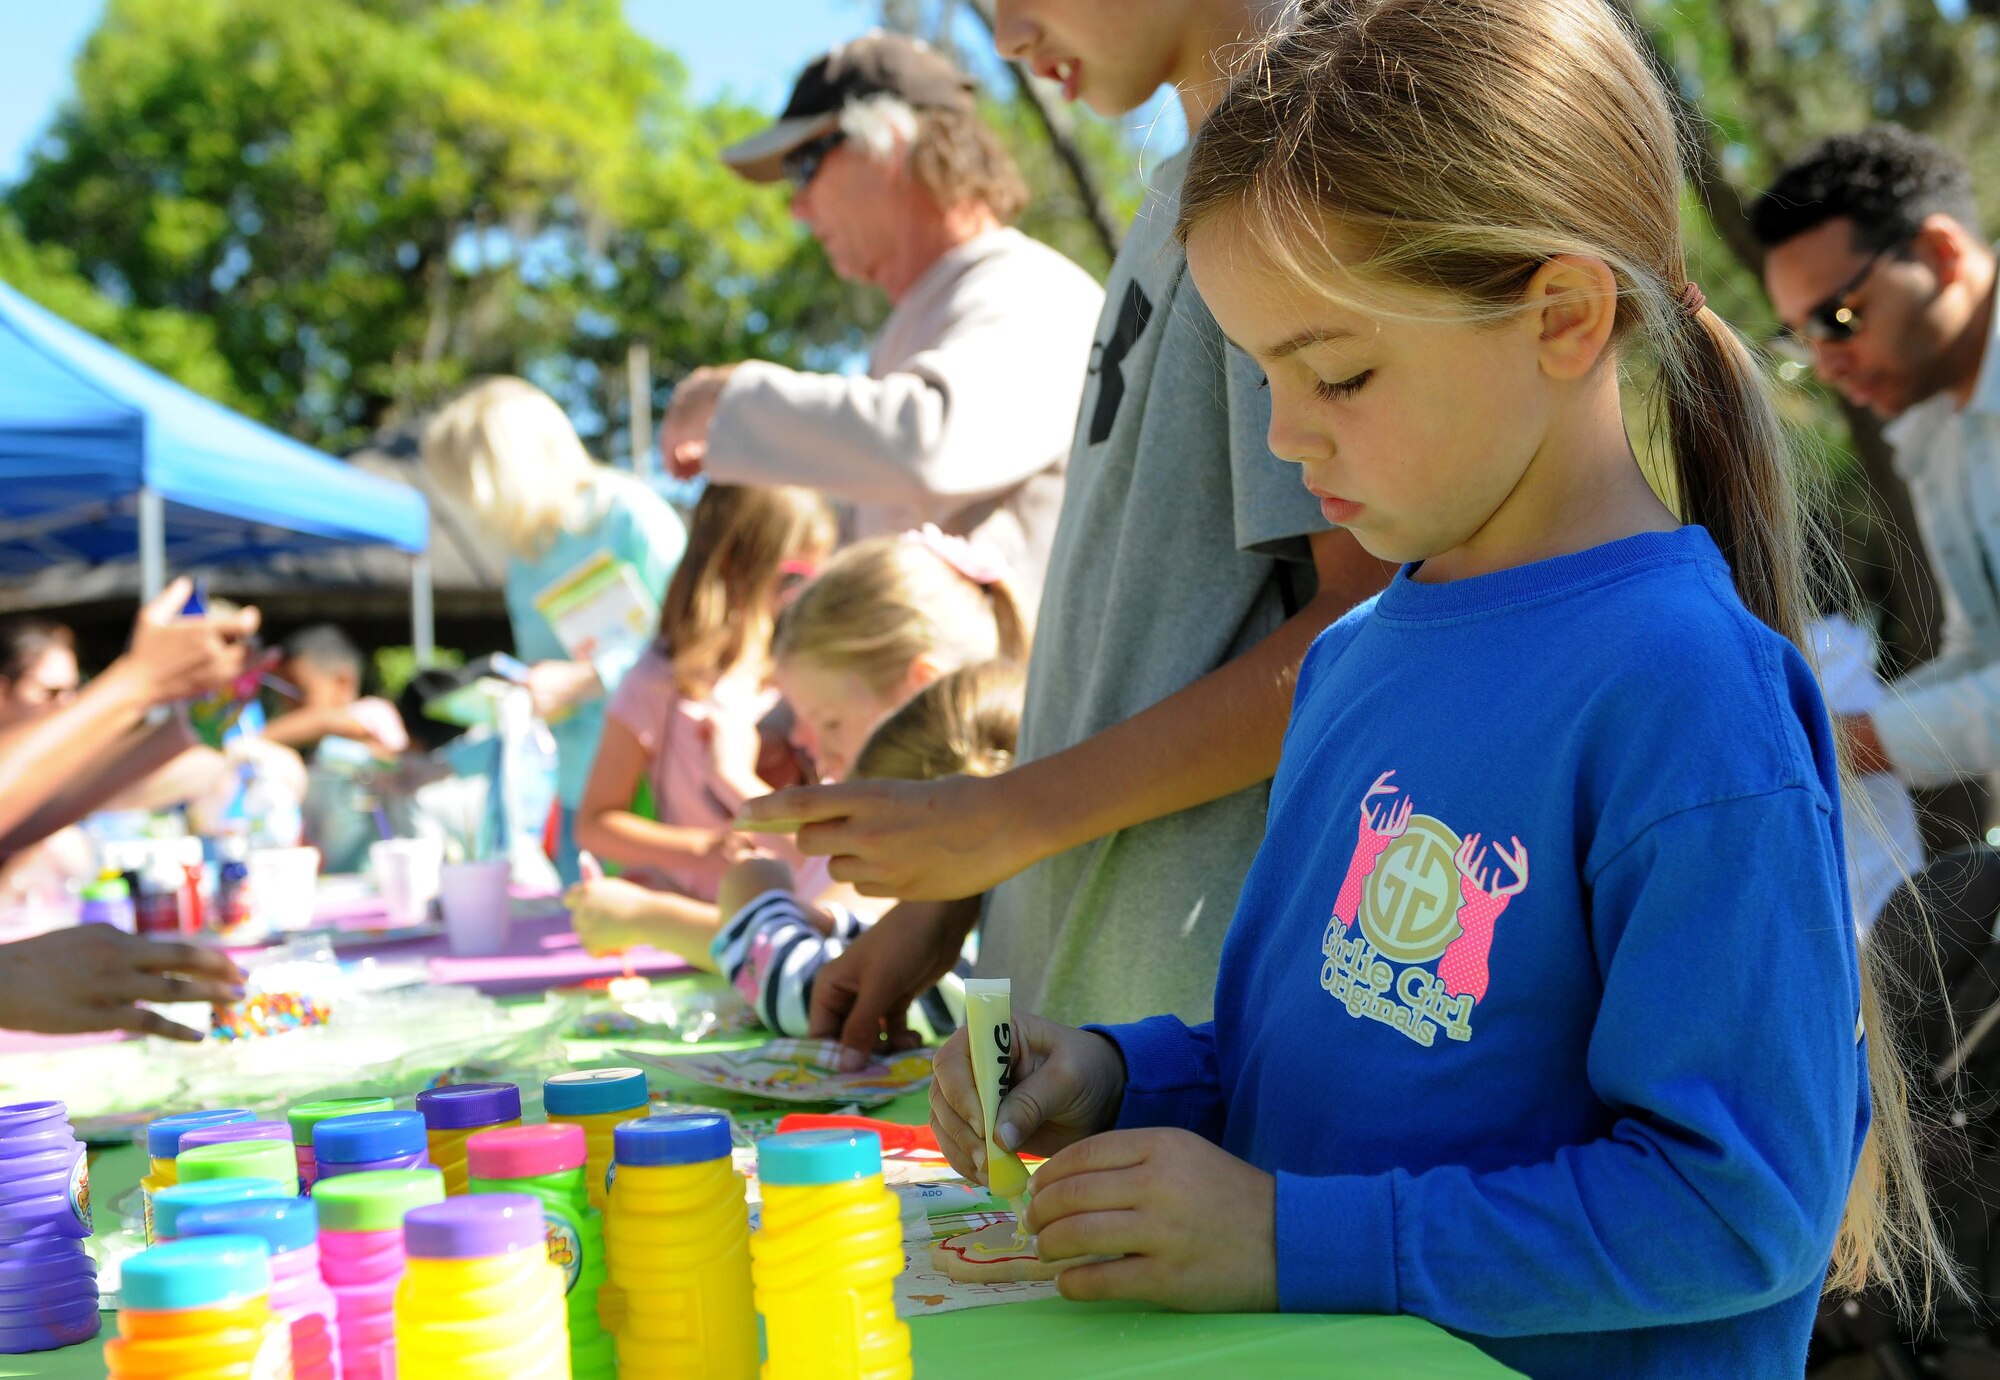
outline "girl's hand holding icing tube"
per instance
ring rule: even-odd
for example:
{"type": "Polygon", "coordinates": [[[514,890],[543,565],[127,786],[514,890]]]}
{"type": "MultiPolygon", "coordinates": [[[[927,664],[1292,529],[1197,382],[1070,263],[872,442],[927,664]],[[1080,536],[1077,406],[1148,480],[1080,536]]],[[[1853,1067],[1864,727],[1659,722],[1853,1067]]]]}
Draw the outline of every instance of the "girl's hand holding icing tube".
{"type": "MultiPolygon", "coordinates": [[[[1123,1058],[1114,1044],[1100,1035],[1071,1028],[1018,1011],[1012,1015],[1015,1063],[1011,1088],[999,1106],[997,1138],[1012,1149],[1030,1154],[1049,1155],[1114,1125],[1126,1085],[1123,1058]]],[[[954,1169],[969,1180],[986,1181],[985,1123],[974,1076],[967,1032],[963,1028],[952,1035],[936,1054],[931,1095],[932,1124],[941,1148],[954,1169]]]]}
{"type": "Polygon", "coordinates": [[[1186,1311],[1254,1312],[1275,1310],[1278,1304],[1275,1234],[1275,1178],[1192,1132],[1174,1127],[1115,1131],[1085,1139],[1055,1155],[1036,1172],[1027,1223],[1045,1260],[1116,1257],[1070,1267],[1057,1276],[1062,1295],[1077,1300],[1139,1299],[1186,1311]]]}

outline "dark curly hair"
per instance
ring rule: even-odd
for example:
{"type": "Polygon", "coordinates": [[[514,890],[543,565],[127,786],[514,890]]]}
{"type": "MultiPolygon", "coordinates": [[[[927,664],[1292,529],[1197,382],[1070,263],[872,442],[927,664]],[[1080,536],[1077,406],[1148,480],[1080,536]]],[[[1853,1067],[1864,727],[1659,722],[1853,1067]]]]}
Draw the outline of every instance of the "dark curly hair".
{"type": "Polygon", "coordinates": [[[1822,138],[1787,166],[1748,211],[1751,230],[1763,247],[1772,248],[1839,216],[1852,219],[1856,250],[1873,254],[1910,241],[1929,214],[1946,214],[1977,236],[1979,223],[1970,171],[1960,157],[1938,142],[1893,124],[1879,124],[1855,133],[1822,138]]]}

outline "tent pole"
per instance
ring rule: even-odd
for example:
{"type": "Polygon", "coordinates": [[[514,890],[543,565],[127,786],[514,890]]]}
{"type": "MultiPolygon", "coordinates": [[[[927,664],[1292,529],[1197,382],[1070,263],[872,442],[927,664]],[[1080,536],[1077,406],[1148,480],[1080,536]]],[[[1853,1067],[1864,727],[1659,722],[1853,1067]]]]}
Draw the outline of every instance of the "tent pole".
{"type": "Polygon", "coordinates": [[[414,658],[418,669],[427,669],[435,663],[435,638],[432,570],[428,553],[418,553],[412,557],[412,630],[414,658]]]}
{"type": "Polygon", "coordinates": [[[140,551],[141,603],[149,602],[164,589],[166,582],[165,557],[164,500],[158,491],[146,487],[140,489],[138,495],[138,523],[140,551]]]}

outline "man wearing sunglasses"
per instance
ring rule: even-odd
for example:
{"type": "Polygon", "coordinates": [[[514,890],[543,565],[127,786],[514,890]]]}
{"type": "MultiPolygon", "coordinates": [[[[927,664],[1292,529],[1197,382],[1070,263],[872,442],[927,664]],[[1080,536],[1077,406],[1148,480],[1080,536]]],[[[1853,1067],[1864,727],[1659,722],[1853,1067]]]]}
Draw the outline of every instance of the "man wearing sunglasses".
{"type": "Polygon", "coordinates": [[[747,180],[789,185],[792,212],[819,240],[840,277],[880,288],[895,305],[871,352],[866,377],[800,372],[762,361],[696,370],[678,384],[658,438],[662,455],[678,476],[813,487],[852,507],[852,537],[883,535],[934,523],[948,533],[979,537],[1006,558],[1022,597],[1037,600],[1059,509],[1071,437],[1103,294],[1095,280],[1061,254],[1009,227],[1027,193],[1009,154],[977,115],[973,81],[940,53],[910,38],[877,30],[814,60],[799,77],[783,114],[770,128],[723,151],[723,159],[747,180]]]}
{"type": "Polygon", "coordinates": [[[1794,344],[1808,354],[1816,372],[1848,400],[1885,418],[1898,472],[1908,484],[1921,537],[1938,578],[1946,611],[1941,655],[1899,682],[1871,713],[1846,718],[1862,771],[1892,771],[1909,785],[1941,785],[1963,775],[2000,771],[2000,347],[1995,347],[1995,252],[1980,233],[1970,174],[1959,157],[1927,138],[1887,124],[1823,140],[1786,167],[1750,211],[1752,229],[1765,248],[1764,281],[1774,308],[1794,344]]]}

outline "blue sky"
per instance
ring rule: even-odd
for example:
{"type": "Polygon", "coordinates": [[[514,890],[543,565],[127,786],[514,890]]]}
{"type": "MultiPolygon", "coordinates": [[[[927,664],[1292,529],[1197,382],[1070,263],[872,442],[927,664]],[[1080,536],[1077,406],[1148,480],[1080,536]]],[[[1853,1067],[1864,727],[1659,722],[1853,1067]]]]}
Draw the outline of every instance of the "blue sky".
{"type": "MultiPolygon", "coordinates": [[[[791,79],[806,61],[867,25],[876,8],[862,0],[755,0],[755,6],[718,0],[624,0],[628,19],[640,33],[677,52],[688,65],[697,92],[703,99],[725,93],[775,112],[781,106],[791,79]]],[[[69,89],[72,64],[104,8],[103,0],[63,0],[59,3],[1,0],[7,39],[0,46],[0,186],[18,179],[30,151],[69,89]]],[[[1134,118],[1146,124],[1159,117],[1148,144],[1153,155],[1178,147],[1184,135],[1177,107],[1163,98],[1134,118]]]]}

